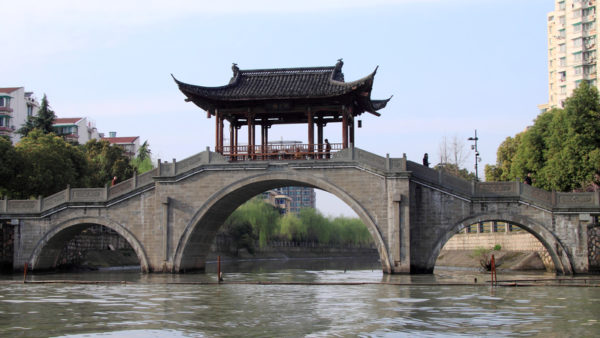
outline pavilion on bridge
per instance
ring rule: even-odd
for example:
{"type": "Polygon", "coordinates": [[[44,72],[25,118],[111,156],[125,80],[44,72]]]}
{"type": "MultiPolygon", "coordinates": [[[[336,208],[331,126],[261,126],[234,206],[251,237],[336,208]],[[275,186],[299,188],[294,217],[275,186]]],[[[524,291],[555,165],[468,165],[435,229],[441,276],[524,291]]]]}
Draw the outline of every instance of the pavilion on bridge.
{"type": "MultiPolygon", "coordinates": [[[[215,116],[216,134],[215,151],[227,157],[232,161],[258,159],[314,159],[329,158],[331,152],[339,151],[355,144],[355,118],[366,112],[379,116],[378,110],[383,109],[391,98],[384,100],[371,100],[371,93],[376,70],[364,78],[351,82],[345,82],[342,70],[343,63],[340,58],[334,67],[289,68],[248,70],[241,70],[233,63],[233,76],[228,85],[217,87],[205,87],[184,83],[174,78],[182,93],[192,102],[207,112],[207,117],[215,116]],[[286,145],[269,143],[269,128],[279,124],[307,124],[307,144],[286,145]],[[341,123],[342,143],[329,144],[323,140],[323,127],[330,123],[341,123]],[[239,145],[238,130],[244,126],[248,127],[248,140],[246,145],[239,145]],[[229,122],[229,145],[224,144],[224,120],[229,122]],[[260,144],[256,143],[256,126],[260,126],[261,139],[260,144]],[[315,144],[314,135],[315,124],[317,131],[317,139],[315,144]]],[[[362,124],[358,121],[359,129],[362,124]]]]}

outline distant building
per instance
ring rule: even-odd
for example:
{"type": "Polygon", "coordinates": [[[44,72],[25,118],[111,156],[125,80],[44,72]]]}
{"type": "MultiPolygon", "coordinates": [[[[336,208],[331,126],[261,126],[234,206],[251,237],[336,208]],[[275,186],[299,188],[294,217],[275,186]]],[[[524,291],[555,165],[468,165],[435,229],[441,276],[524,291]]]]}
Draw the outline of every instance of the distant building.
{"type": "Polygon", "coordinates": [[[0,88],[0,135],[9,136],[13,144],[19,141],[21,137],[16,131],[26,122],[28,116],[31,116],[38,113],[39,108],[39,104],[34,96],[32,92],[25,92],[24,87],[10,87],[6,88],[0,88]]]}
{"type": "Polygon", "coordinates": [[[310,187],[295,187],[285,187],[272,189],[279,194],[287,196],[291,198],[291,202],[290,211],[297,214],[302,208],[316,208],[316,194],[314,188],[310,187]]]}
{"type": "Polygon", "coordinates": [[[596,17],[596,0],[555,0],[555,9],[547,15],[548,49],[548,79],[549,99],[548,103],[539,105],[540,110],[544,111],[553,108],[562,108],[566,100],[581,81],[587,81],[590,85],[598,87],[597,57],[597,45],[598,25],[596,17]]]}
{"type": "Polygon", "coordinates": [[[100,135],[97,130],[93,122],[89,122],[86,117],[76,117],[74,118],[55,118],[53,125],[58,136],[62,136],[67,141],[80,144],[84,144],[93,139],[100,139],[100,135]]]}
{"type": "Polygon", "coordinates": [[[117,145],[122,147],[125,155],[129,157],[130,159],[135,157],[140,147],[139,136],[117,137],[115,132],[109,132],[109,137],[104,137],[102,136],[101,140],[106,140],[113,145],[117,145]]]}
{"type": "Polygon", "coordinates": [[[279,209],[280,214],[285,214],[291,212],[292,199],[285,195],[280,194],[276,191],[270,190],[263,193],[263,197],[264,201],[279,209]]]}

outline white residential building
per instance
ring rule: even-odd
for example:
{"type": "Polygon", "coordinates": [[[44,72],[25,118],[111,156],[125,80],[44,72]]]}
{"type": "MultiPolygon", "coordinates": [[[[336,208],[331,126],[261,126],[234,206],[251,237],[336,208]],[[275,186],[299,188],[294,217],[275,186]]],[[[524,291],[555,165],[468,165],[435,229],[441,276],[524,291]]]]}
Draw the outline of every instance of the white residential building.
{"type": "Polygon", "coordinates": [[[121,137],[117,137],[115,132],[109,132],[109,137],[104,138],[101,134],[101,140],[107,140],[112,145],[117,145],[122,147],[125,155],[129,157],[130,159],[136,156],[140,147],[139,136],[121,137]]]}
{"type": "Polygon", "coordinates": [[[32,92],[25,92],[24,87],[8,87],[6,88],[0,88],[0,135],[4,135],[9,136],[13,144],[19,141],[21,137],[16,131],[26,122],[28,116],[31,116],[38,113],[39,108],[39,104],[34,96],[32,92]]]}
{"type": "Polygon", "coordinates": [[[596,15],[596,0],[555,0],[555,10],[548,14],[548,60],[549,98],[548,103],[537,106],[543,111],[557,107],[563,107],[566,100],[581,81],[587,81],[594,86],[598,87],[597,56],[597,39],[598,25],[596,15]]]}
{"type": "Polygon", "coordinates": [[[53,125],[57,134],[64,137],[66,141],[82,144],[82,145],[93,139],[100,139],[100,136],[94,123],[83,117],[78,117],[74,118],[55,118],[53,125]]]}

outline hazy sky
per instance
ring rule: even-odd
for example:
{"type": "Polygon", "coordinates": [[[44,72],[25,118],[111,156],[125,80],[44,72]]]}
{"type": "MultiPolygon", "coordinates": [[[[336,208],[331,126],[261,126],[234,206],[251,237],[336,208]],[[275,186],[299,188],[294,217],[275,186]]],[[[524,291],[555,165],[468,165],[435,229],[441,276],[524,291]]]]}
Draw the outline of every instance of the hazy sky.
{"type": "MultiPolygon", "coordinates": [[[[481,159],[480,178],[486,163],[495,163],[497,147],[505,138],[523,130],[538,114],[537,104],[547,102],[547,57],[546,14],[553,9],[553,0],[305,0],[296,2],[275,0],[243,1],[231,0],[209,1],[13,1],[3,0],[2,52],[0,56],[0,87],[23,86],[41,99],[45,92],[58,117],[86,117],[95,122],[100,132],[116,131],[119,136],[139,136],[150,143],[154,156],[166,160],[186,158],[214,145],[214,121],[192,103],[186,103],[169,74],[187,83],[211,86],[226,85],[231,77],[231,65],[234,61],[242,69],[289,67],[330,66],[343,57],[346,82],[360,79],[379,65],[372,95],[373,99],[393,98],[378,118],[369,114],[362,115],[363,128],[356,130],[356,146],[383,156],[401,157],[405,152],[410,160],[419,162],[426,151],[434,165],[439,162],[438,148],[444,137],[465,140],[478,130],[481,159]]],[[[285,128],[276,126],[270,130],[270,139],[306,140],[306,127],[285,128]]],[[[318,194],[319,206],[325,214],[349,214],[349,208],[332,203],[330,195],[318,194]]],[[[341,125],[325,127],[325,137],[334,142],[341,140],[341,125]]],[[[474,155],[470,152],[465,166],[473,171],[474,155]]]]}

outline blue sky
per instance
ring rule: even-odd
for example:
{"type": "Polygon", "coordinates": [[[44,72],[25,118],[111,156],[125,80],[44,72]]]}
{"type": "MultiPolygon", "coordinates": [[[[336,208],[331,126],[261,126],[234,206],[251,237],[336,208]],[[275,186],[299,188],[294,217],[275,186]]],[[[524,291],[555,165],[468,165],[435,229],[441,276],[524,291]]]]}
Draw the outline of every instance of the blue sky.
{"type": "MultiPolygon", "coordinates": [[[[24,86],[27,91],[34,91],[40,100],[44,92],[59,117],[87,117],[94,121],[101,132],[115,131],[121,136],[137,135],[150,143],[154,156],[164,160],[183,159],[214,145],[214,121],[193,104],[186,102],[170,77],[171,73],[184,82],[212,86],[225,85],[231,77],[231,63],[235,62],[243,69],[334,65],[337,59],[343,58],[345,79],[350,81],[363,77],[379,66],[372,95],[373,99],[393,98],[380,116],[362,115],[363,128],[357,129],[356,146],[383,156],[401,157],[405,152],[410,160],[419,162],[426,151],[434,165],[439,161],[438,148],[444,137],[466,140],[477,128],[481,158],[480,178],[485,164],[495,163],[497,146],[507,137],[522,131],[538,114],[537,104],[547,102],[547,57],[546,14],[553,9],[553,0],[335,0],[307,0],[299,2],[266,0],[250,1],[23,1],[3,3],[3,51],[0,55],[0,87],[24,86]]],[[[306,129],[295,127],[270,129],[270,139],[306,139],[306,129]]],[[[319,206],[325,214],[349,214],[348,209],[335,203],[330,196],[319,194],[319,206]]],[[[334,142],[341,139],[341,126],[326,127],[325,136],[334,142]]],[[[473,172],[473,156],[471,152],[465,166],[473,172]]]]}

